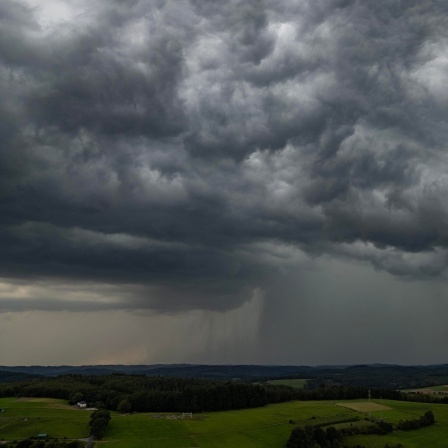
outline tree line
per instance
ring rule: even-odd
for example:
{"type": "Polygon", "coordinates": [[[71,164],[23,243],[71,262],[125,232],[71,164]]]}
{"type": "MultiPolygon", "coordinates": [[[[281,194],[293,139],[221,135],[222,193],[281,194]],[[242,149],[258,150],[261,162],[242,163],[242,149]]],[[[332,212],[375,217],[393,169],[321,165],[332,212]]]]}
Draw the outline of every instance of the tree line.
{"type": "Polygon", "coordinates": [[[95,410],[91,415],[89,423],[90,429],[90,435],[94,437],[95,439],[99,440],[103,438],[105,434],[108,425],[111,418],[110,412],[104,409],[95,410]]]}
{"type": "MultiPolygon", "coordinates": [[[[24,396],[58,398],[68,400],[72,405],[84,400],[91,406],[122,412],[203,412],[249,408],[293,400],[348,400],[368,397],[369,389],[362,387],[353,387],[342,385],[325,385],[312,390],[294,389],[290,387],[265,383],[254,383],[239,381],[219,381],[206,379],[117,374],[107,375],[64,375],[53,378],[34,379],[30,381],[11,383],[0,383],[0,397],[24,396]]],[[[415,394],[410,394],[390,389],[371,389],[371,397],[405,401],[423,401],[439,403],[448,403],[448,397],[427,396],[415,394]]]]}
{"type": "MultiPolygon", "coordinates": [[[[325,429],[318,425],[302,427],[298,426],[292,430],[291,434],[286,444],[286,448],[339,448],[343,447],[342,440],[346,437],[358,435],[384,435],[393,432],[394,430],[407,431],[433,425],[435,421],[434,415],[431,411],[427,411],[424,415],[416,419],[400,421],[395,427],[390,423],[383,420],[372,420],[370,424],[363,426],[348,426],[337,429],[333,426],[330,426],[325,429]]],[[[358,445],[352,448],[366,448],[362,445],[358,445]]],[[[386,445],[386,447],[393,448],[386,445]]]]}
{"type": "Polygon", "coordinates": [[[296,391],[290,387],[262,384],[255,384],[239,381],[216,381],[212,380],[165,377],[150,377],[139,375],[111,374],[113,375],[95,376],[69,375],[52,378],[38,379],[21,383],[0,384],[0,397],[16,396],[45,397],[65,399],[71,404],[75,404],[80,401],[85,401],[92,406],[125,412],[149,412],[153,411],[186,412],[202,412],[248,408],[297,399],[296,391]]]}
{"type": "Polygon", "coordinates": [[[19,441],[8,442],[1,445],[5,448],[84,448],[85,444],[81,442],[76,440],[72,441],[50,440],[50,441],[37,440],[30,438],[19,441]]]}

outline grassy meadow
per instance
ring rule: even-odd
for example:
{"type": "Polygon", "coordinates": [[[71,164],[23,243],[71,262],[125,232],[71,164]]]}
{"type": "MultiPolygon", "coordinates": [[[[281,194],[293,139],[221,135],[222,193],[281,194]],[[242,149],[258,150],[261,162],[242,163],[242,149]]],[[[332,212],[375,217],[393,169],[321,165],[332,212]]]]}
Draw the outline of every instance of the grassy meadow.
{"type": "MultiPolygon", "coordinates": [[[[170,419],[166,414],[155,416],[151,413],[123,415],[112,413],[112,418],[104,440],[95,444],[99,448],[139,448],[143,446],[153,448],[283,448],[294,426],[288,421],[293,420],[301,425],[314,424],[329,424],[339,427],[346,425],[363,425],[367,414],[395,423],[400,420],[420,417],[426,410],[432,410],[437,422],[434,426],[414,431],[394,433],[386,436],[360,436],[344,439],[344,444],[351,446],[361,443],[369,448],[383,448],[386,443],[402,443],[405,448],[441,448],[447,446],[448,434],[448,406],[431,404],[378,400],[369,403],[365,399],[339,402],[288,402],[254,409],[196,414],[193,419],[170,419]],[[360,417],[360,422],[342,423],[342,421],[356,416],[360,417]]],[[[46,432],[52,437],[82,438],[88,435],[88,422],[91,412],[75,409],[62,400],[44,399],[0,399],[0,408],[4,408],[6,412],[0,413],[0,439],[11,440],[25,438],[46,432]]]]}
{"type": "Polygon", "coordinates": [[[16,440],[27,438],[41,433],[45,433],[55,438],[82,438],[88,436],[89,432],[88,420],[89,422],[91,412],[83,410],[79,410],[67,405],[66,401],[46,398],[32,398],[28,399],[24,398],[19,399],[13,398],[4,398],[0,400],[0,409],[5,409],[0,414],[0,439],[7,440],[16,440]]]}
{"type": "Polygon", "coordinates": [[[430,395],[437,394],[439,395],[448,394],[448,385],[439,385],[437,386],[433,386],[421,388],[413,389],[408,389],[407,392],[414,393],[428,394],[430,395]]]}

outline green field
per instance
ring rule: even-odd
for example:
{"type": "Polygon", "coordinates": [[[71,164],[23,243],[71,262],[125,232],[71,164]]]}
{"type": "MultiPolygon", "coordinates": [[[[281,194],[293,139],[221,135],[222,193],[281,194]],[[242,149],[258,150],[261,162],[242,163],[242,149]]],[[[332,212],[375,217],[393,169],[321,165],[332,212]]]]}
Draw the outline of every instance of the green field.
{"type": "Polygon", "coordinates": [[[279,379],[277,380],[271,380],[270,379],[269,384],[282,385],[300,389],[304,388],[308,380],[306,379],[279,379]]]}
{"type": "Polygon", "coordinates": [[[431,387],[432,390],[437,391],[443,391],[448,393],[448,385],[438,385],[440,386],[435,386],[431,387]]]}
{"type": "Polygon", "coordinates": [[[404,391],[412,394],[413,393],[423,394],[430,395],[435,395],[444,396],[448,395],[448,385],[440,385],[436,386],[430,386],[422,388],[414,389],[408,389],[404,391]]]}
{"type": "Polygon", "coordinates": [[[345,439],[344,443],[351,445],[362,443],[370,448],[383,448],[386,443],[402,443],[405,448],[445,447],[448,436],[448,406],[401,402],[383,400],[369,404],[362,400],[345,402],[295,402],[278,404],[249,410],[209,413],[201,420],[175,420],[153,419],[151,414],[144,414],[124,416],[114,415],[104,447],[117,448],[139,448],[144,439],[146,446],[156,448],[189,448],[193,447],[208,448],[283,448],[294,426],[289,423],[290,418],[302,425],[321,423],[330,423],[337,427],[343,425],[334,422],[359,415],[362,420],[352,425],[363,425],[367,411],[373,416],[396,423],[400,420],[420,417],[426,410],[432,409],[438,422],[435,426],[416,431],[396,433],[386,437],[373,436],[345,439]],[[360,412],[345,407],[346,403],[363,411],[360,412]]]}
{"type": "Polygon", "coordinates": [[[124,447],[134,448],[141,447],[141,441],[145,440],[148,447],[161,447],[165,448],[196,447],[218,448],[222,447],[271,448],[283,447],[293,427],[289,420],[300,420],[304,423],[313,416],[324,419],[333,419],[337,416],[351,414],[349,410],[337,407],[333,404],[327,405],[315,402],[302,403],[296,402],[290,402],[247,410],[216,412],[197,416],[202,419],[184,420],[176,420],[154,419],[151,414],[143,414],[124,416],[114,415],[111,421],[107,439],[107,447],[113,448],[124,447]]]}
{"type": "Polygon", "coordinates": [[[27,438],[41,433],[45,433],[55,438],[82,438],[88,436],[89,432],[88,420],[89,422],[91,412],[83,410],[79,410],[67,405],[65,401],[53,399],[21,399],[10,398],[6,399],[0,399],[0,408],[4,409],[4,412],[0,413],[0,439],[11,440],[27,438]]]}
{"type": "Polygon", "coordinates": [[[383,417],[392,423],[396,423],[401,419],[410,419],[419,417],[427,410],[432,410],[436,419],[436,425],[429,427],[420,429],[415,431],[399,432],[384,436],[354,437],[350,439],[346,439],[350,446],[360,443],[364,444],[367,448],[383,448],[386,443],[393,444],[402,443],[403,447],[408,448],[444,448],[448,446],[447,442],[448,438],[448,406],[443,404],[431,404],[403,402],[382,400],[382,404],[393,408],[389,411],[382,411],[372,412],[372,414],[380,418],[381,412],[383,417]]]}
{"type": "MultiPolygon", "coordinates": [[[[329,424],[339,427],[345,424],[363,425],[367,413],[396,424],[399,420],[420,417],[426,410],[432,410],[438,422],[433,426],[415,431],[394,433],[387,436],[367,436],[344,439],[344,444],[352,446],[360,442],[370,448],[383,448],[386,443],[402,443],[405,448],[441,448],[447,446],[448,434],[448,406],[420,403],[414,403],[383,400],[369,403],[364,400],[354,400],[339,402],[293,402],[271,405],[261,408],[194,415],[193,420],[185,419],[169,419],[167,414],[157,416],[147,413],[124,415],[112,412],[112,418],[104,441],[96,443],[98,448],[139,448],[143,446],[153,448],[283,448],[294,426],[288,421],[293,420],[301,425],[314,424],[329,424]],[[361,418],[359,422],[347,423],[338,423],[345,419],[357,416],[361,418]]],[[[7,440],[20,439],[46,432],[53,437],[81,438],[88,434],[89,411],[78,410],[68,406],[62,400],[40,399],[25,400],[9,399],[0,399],[0,408],[4,408],[6,412],[0,414],[0,438],[7,440]]]]}

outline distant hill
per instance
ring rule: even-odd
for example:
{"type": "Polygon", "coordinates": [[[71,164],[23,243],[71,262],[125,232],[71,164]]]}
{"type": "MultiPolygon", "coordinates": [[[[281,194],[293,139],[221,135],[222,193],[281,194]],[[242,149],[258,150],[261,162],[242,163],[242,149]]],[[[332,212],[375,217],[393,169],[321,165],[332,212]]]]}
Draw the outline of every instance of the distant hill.
{"type": "Polygon", "coordinates": [[[0,370],[10,372],[51,377],[70,374],[93,375],[102,375],[116,373],[169,376],[178,376],[190,378],[201,378],[230,379],[239,378],[243,379],[264,378],[268,378],[287,375],[296,375],[305,374],[314,370],[314,367],[302,366],[271,366],[249,365],[193,365],[185,364],[159,365],[100,365],[78,366],[12,366],[4,367],[0,366],[0,370]]]}
{"type": "Polygon", "coordinates": [[[4,371],[0,370],[0,382],[13,382],[28,381],[37,378],[41,378],[44,376],[35,374],[29,373],[20,372],[12,371],[4,371]]]}
{"type": "Polygon", "coordinates": [[[448,384],[448,365],[420,366],[408,366],[377,364],[367,365],[339,366],[284,366],[262,365],[201,365],[179,364],[166,365],[159,364],[155,365],[99,365],[77,366],[26,366],[0,367],[0,382],[22,381],[37,377],[54,377],[62,375],[106,375],[116,373],[151,376],[195,378],[205,378],[219,380],[229,380],[238,379],[250,381],[265,381],[271,379],[291,379],[298,378],[307,379],[307,388],[313,389],[326,385],[339,385],[395,389],[412,388],[448,384]]]}

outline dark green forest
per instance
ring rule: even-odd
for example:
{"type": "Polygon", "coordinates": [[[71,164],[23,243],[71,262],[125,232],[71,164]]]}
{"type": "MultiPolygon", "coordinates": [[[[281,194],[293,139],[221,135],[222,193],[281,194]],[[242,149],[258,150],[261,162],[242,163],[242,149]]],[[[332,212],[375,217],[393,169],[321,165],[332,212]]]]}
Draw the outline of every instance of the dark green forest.
{"type": "MultiPolygon", "coordinates": [[[[295,389],[285,386],[262,383],[255,383],[240,381],[219,381],[207,379],[118,374],[104,375],[80,375],[64,375],[53,378],[41,378],[18,382],[0,383],[0,397],[44,397],[66,399],[71,405],[84,400],[90,407],[103,408],[124,413],[135,412],[203,412],[249,408],[293,400],[335,400],[365,398],[369,395],[369,389],[362,387],[354,387],[343,385],[323,384],[313,389],[295,389]]],[[[392,389],[371,389],[372,398],[443,403],[448,403],[448,396],[433,396],[418,394],[410,394],[392,389]]]]}
{"type": "MultiPolygon", "coordinates": [[[[312,390],[301,390],[283,386],[260,383],[255,384],[241,381],[217,381],[205,379],[162,377],[149,377],[142,375],[111,374],[113,375],[65,375],[54,378],[47,378],[11,383],[0,383],[0,397],[7,397],[45,397],[65,399],[72,405],[85,400],[89,406],[117,411],[124,413],[135,412],[202,412],[249,408],[293,400],[331,400],[365,398],[368,394],[368,389],[361,387],[337,386],[332,385],[322,386],[312,390]]],[[[372,389],[372,398],[378,398],[415,401],[420,399],[444,402],[448,402],[448,397],[441,398],[410,395],[392,389],[372,389]]]]}
{"type": "Polygon", "coordinates": [[[296,399],[297,395],[293,389],[287,387],[262,384],[253,384],[240,381],[215,381],[203,379],[170,378],[162,377],[148,377],[141,375],[112,374],[103,376],[66,375],[54,378],[36,379],[32,381],[0,384],[0,397],[18,396],[59,398],[68,400],[70,404],[75,404],[80,401],[85,401],[91,406],[124,412],[146,412],[150,411],[193,412],[238,409],[263,406],[270,403],[276,403],[296,399]]]}

